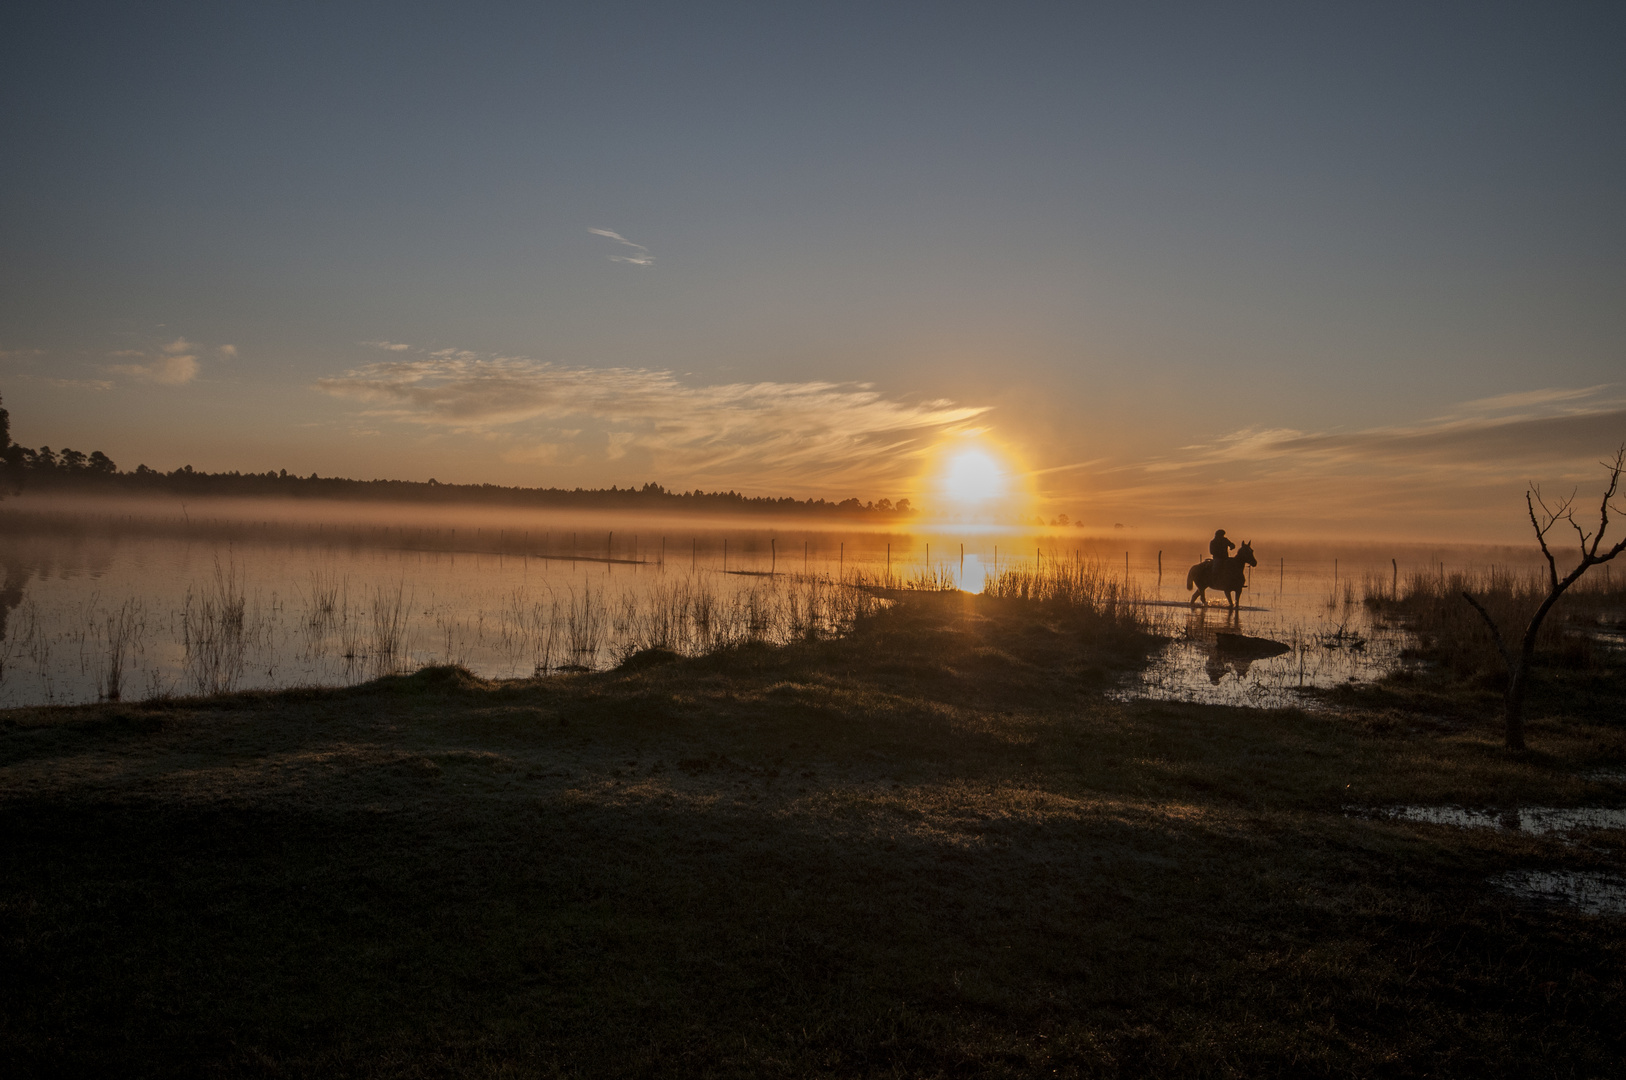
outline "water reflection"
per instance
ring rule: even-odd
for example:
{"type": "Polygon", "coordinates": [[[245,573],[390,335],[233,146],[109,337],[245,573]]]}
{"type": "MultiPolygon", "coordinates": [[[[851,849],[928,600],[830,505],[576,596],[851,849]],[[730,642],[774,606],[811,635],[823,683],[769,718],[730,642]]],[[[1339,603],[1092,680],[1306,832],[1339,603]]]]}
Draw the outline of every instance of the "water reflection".
{"type": "Polygon", "coordinates": [[[1588,871],[1542,870],[1509,871],[1490,880],[1493,886],[1529,902],[1571,907],[1589,915],[1602,916],[1626,914],[1626,879],[1614,875],[1588,871]]]}
{"type": "MultiPolygon", "coordinates": [[[[621,519],[608,523],[537,516],[392,521],[377,507],[350,525],[326,518],[266,520],[274,510],[258,504],[229,517],[218,507],[189,507],[183,516],[23,514],[9,501],[0,516],[0,706],[183,692],[213,685],[241,688],[353,682],[404,665],[455,662],[492,677],[527,676],[538,670],[606,666],[637,642],[677,640],[697,649],[734,635],[784,641],[839,621],[840,584],[860,577],[899,584],[914,580],[979,592],[988,576],[1081,558],[1145,599],[1147,615],[1169,642],[1117,695],[1274,707],[1303,704],[1299,689],[1375,679],[1400,662],[1401,634],[1370,621],[1351,584],[1353,574],[1392,571],[1388,557],[1262,547],[1239,609],[1192,607],[1178,571],[1198,555],[1169,545],[1057,534],[844,532],[802,526],[621,519]],[[218,588],[221,572],[236,585],[218,588]]],[[[1430,550],[1427,565],[1443,565],[1445,554],[1430,550]]]]}
{"type": "Polygon", "coordinates": [[[1592,807],[1570,808],[1535,807],[1483,810],[1476,810],[1455,806],[1401,805],[1370,810],[1360,809],[1351,812],[1394,820],[1436,824],[1467,829],[1496,829],[1525,832],[1535,835],[1563,834],[1582,831],[1626,829],[1626,809],[1592,807]]]}

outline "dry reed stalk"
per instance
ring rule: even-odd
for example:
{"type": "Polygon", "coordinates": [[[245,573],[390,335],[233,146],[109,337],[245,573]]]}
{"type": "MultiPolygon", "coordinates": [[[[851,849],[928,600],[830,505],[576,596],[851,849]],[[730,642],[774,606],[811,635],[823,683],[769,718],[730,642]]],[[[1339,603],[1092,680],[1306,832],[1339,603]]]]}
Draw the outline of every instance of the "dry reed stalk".
{"type": "Polygon", "coordinates": [[[200,589],[189,587],[183,603],[182,624],[186,671],[196,693],[207,695],[230,692],[241,677],[245,664],[247,647],[246,602],[240,574],[233,563],[224,568],[216,561],[212,579],[200,589]]]}
{"type": "Polygon", "coordinates": [[[407,629],[410,616],[410,604],[405,595],[404,582],[397,582],[393,587],[379,586],[373,592],[371,618],[372,637],[369,652],[370,665],[375,677],[397,673],[404,665],[407,651],[407,629]]]}
{"type": "Polygon", "coordinates": [[[128,653],[133,649],[140,650],[140,643],[146,627],[145,609],[139,600],[131,598],[126,600],[116,610],[106,615],[106,643],[107,651],[99,693],[105,700],[116,701],[121,700],[125,666],[128,653]]]}

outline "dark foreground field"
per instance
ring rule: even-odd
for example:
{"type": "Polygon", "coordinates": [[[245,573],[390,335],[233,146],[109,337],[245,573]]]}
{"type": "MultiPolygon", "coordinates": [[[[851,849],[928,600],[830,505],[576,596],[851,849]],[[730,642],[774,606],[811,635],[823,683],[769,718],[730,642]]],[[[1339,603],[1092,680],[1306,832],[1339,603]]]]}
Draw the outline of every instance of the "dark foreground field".
{"type": "Polygon", "coordinates": [[[1574,675],[1536,702],[1528,756],[1500,750],[1492,697],[1452,698],[1409,687],[1333,698],[1317,713],[1111,702],[1101,692],[1144,646],[1131,635],[1018,602],[917,595],[840,641],[499,686],[444,668],[351,690],[8,713],[0,725],[0,1074],[353,1076],[624,1075],[1144,1075],[1619,1076],[1626,1049],[1626,921],[1519,903],[1485,884],[1509,869],[1617,869],[1618,852],[1508,831],[1469,832],[1350,816],[1345,808],[1402,803],[1621,805],[1626,787],[1585,774],[1626,764],[1618,675],[1574,675]]]}

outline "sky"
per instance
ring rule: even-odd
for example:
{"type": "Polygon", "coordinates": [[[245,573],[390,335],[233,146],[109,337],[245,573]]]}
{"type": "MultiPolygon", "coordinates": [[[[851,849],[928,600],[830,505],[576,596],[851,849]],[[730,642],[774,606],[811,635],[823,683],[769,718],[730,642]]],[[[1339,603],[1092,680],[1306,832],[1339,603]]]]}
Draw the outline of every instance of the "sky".
{"type": "Polygon", "coordinates": [[[1000,455],[1043,512],[1105,526],[1257,529],[1349,535],[1517,538],[1526,483],[1593,490],[1626,430],[1626,12],[1618,4],[605,4],[13,5],[0,23],[0,385],[18,442],[103,450],[121,465],[574,487],[640,484],[833,498],[930,497],[945,447],[981,445],[1000,455]]]}

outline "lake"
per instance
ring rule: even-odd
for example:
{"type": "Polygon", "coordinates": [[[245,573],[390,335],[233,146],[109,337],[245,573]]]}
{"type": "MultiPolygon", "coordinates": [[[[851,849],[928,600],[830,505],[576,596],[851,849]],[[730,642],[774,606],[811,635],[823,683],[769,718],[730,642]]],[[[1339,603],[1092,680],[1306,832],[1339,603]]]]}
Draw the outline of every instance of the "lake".
{"type": "Polygon", "coordinates": [[[834,631],[885,596],[856,584],[904,586],[927,576],[978,592],[986,575],[1048,559],[1093,559],[1136,586],[1156,627],[1170,639],[1146,669],[1116,691],[1121,695],[1274,707],[1295,702],[1300,688],[1372,680],[1401,661],[1404,634],[1373,622],[1360,599],[1415,572],[1533,564],[1526,553],[1504,548],[1402,545],[1336,549],[1255,539],[1259,560],[1239,611],[1190,606],[1183,584],[1186,569],[1205,549],[1202,536],[1171,541],[1061,529],[880,532],[811,523],[555,514],[487,506],[432,516],[421,508],[238,500],[198,505],[129,502],[89,505],[18,499],[0,506],[0,707],[143,698],[239,689],[345,685],[430,664],[456,663],[489,678],[515,678],[561,670],[603,669],[646,647],[690,654],[744,640],[779,642],[834,631]]]}

